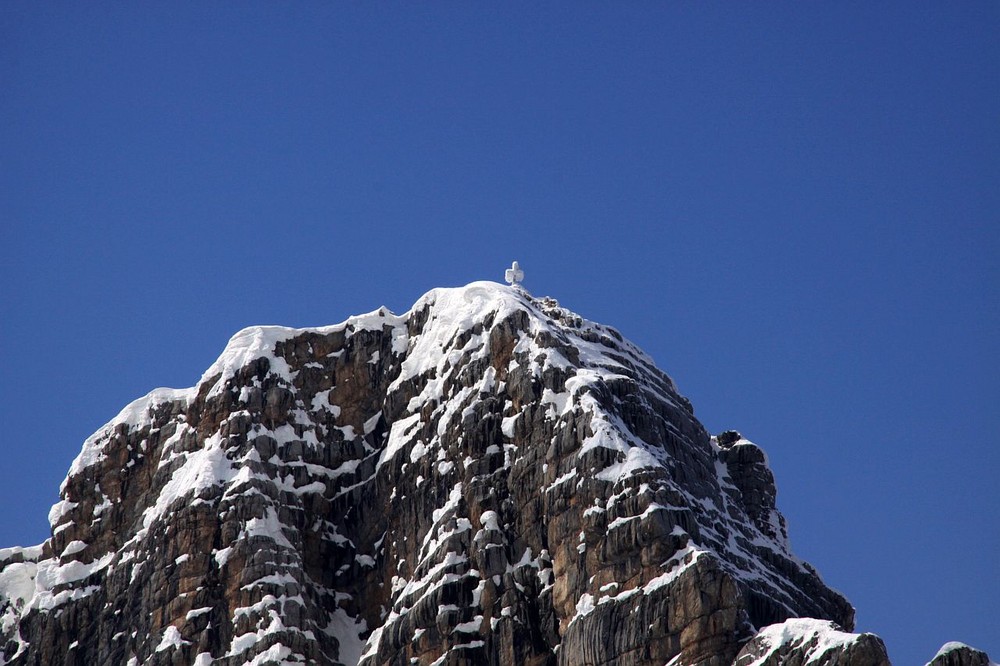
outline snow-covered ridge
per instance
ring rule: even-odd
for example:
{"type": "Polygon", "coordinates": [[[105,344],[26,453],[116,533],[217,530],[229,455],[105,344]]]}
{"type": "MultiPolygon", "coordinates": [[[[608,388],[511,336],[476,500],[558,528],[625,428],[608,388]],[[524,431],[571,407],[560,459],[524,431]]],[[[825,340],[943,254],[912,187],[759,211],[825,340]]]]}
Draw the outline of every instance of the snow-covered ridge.
{"type": "MultiPolygon", "coordinates": [[[[212,381],[210,396],[218,394],[239,369],[260,358],[266,358],[271,365],[271,373],[289,376],[290,371],[284,359],[274,355],[276,344],[286,341],[304,333],[326,334],[347,329],[356,330],[380,329],[386,325],[397,327],[406,322],[409,312],[401,316],[394,315],[387,309],[382,307],[369,313],[353,316],[341,323],[329,326],[297,328],[278,326],[253,326],[245,328],[233,335],[216,361],[205,371],[197,384],[188,388],[157,388],[132,402],[85,441],[80,452],[74,460],[69,471],[70,476],[78,474],[87,468],[101,462],[103,445],[116,427],[124,425],[130,428],[140,428],[150,424],[152,412],[163,403],[181,402],[187,405],[196,397],[205,383],[212,381]]],[[[54,507],[56,519],[62,513],[54,507]]]]}
{"type": "MultiPolygon", "coordinates": [[[[179,402],[189,404],[209,381],[213,384],[207,396],[217,395],[240,368],[260,358],[266,358],[270,364],[270,373],[290,379],[291,372],[285,360],[275,354],[276,345],[306,333],[324,335],[340,331],[381,330],[386,326],[394,328],[393,352],[404,356],[401,373],[395,385],[440,365],[448,342],[491,315],[498,321],[520,309],[531,314],[532,333],[545,326],[545,315],[535,300],[522,289],[480,280],[458,288],[436,288],[423,295],[409,311],[397,316],[383,306],[366,314],[352,316],[338,324],[316,327],[250,326],[234,334],[216,361],[205,371],[197,384],[188,388],[157,388],[128,405],[84,442],[82,449],[71,465],[69,475],[75,475],[103,460],[103,446],[116,427],[140,428],[150,424],[153,410],[164,403],[179,402]],[[406,327],[413,313],[430,309],[429,318],[435,322],[408,348],[406,327]]],[[[654,361],[633,345],[623,340],[622,345],[641,362],[652,366],[654,361]]],[[[589,327],[604,329],[601,325],[578,318],[589,327]]],[[[54,507],[54,515],[57,519],[63,513],[54,507]]]]}
{"type": "Polygon", "coordinates": [[[274,355],[275,345],[305,333],[327,334],[348,329],[353,331],[366,330],[380,330],[385,326],[398,327],[405,324],[410,312],[397,316],[383,306],[371,312],[350,317],[342,323],[319,327],[294,328],[279,326],[252,326],[239,331],[230,339],[221,355],[203,374],[198,384],[199,389],[205,382],[213,381],[213,386],[209,395],[217,394],[239,369],[260,358],[267,358],[271,365],[271,372],[286,376],[291,373],[284,359],[274,355]]]}

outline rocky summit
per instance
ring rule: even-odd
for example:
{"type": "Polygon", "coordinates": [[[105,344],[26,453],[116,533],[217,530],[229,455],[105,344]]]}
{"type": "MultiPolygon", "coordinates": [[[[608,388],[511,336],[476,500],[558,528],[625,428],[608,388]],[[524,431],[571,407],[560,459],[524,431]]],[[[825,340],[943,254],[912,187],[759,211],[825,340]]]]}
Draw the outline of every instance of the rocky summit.
{"type": "MultiPolygon", "coordinates": [[[[84,443],[50,513],[51,537],[37,547],[0,549],[0,665],[103,664],[581,665],[751,666],[788,664],[876,666],[889,663],[881,639],[853,631],[854,609],[789,548],[785,521],[775,507],[776,487],[763,450],[734,431],[710,436],[667,374],[617,332],[516,288],[481,281],[462,288],[432,290],[401,316],[382,309],[324,328],[253,327],[238,333],[193,389],[158,389],[131,404],[84,443]]],[[[940,663],[963,666],[963,650],[948,650],[940,663]]]]}

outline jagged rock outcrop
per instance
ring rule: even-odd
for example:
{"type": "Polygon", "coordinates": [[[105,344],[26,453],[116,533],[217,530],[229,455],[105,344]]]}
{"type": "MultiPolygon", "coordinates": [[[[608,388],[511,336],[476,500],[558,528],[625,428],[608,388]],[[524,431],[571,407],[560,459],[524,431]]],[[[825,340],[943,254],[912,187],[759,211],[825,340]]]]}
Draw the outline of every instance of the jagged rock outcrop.
{"type": "MultiPolygon", "coordinates": [[[[802,664],[842,664],[847,657],[810,662],[808,643],[776,645],[763,628],[798,616],[829,620],[850,632],[854,609],[789,549],[784,519],[775,507],[775,484],[762,450],[733,431],[713,439],[694,416],[690,404],[648,357],[616,332],[514,288],[476,282],[463,288],[431,291],[400,317],[382,309],[324,329],[257,327],[239,332],[195,388],[157,390],[132,404],[85,442],[50,514],[52,536],[38,547],[0,550],[0,664],[538,664],[755,664],[773,654],[802,654],[802,664]]],[[[876,644],[865,635],[825,654],[861,655],[878,665],[876,644]]]]}
{"type": "Polygon", "coordinates": [[[739,652],[733,666],[889,666],[889,661],[884,644],[880,638],[871,633],[857,634],[840,631],[832,622],[800,618],[765,627],[749,642],[739,652]]]}
{"type": "Polygon", "coordinates": [[[991,661],[987,653],[959,642],[949,642],[944,645],[926,666],[995,666],[991,661]]]}

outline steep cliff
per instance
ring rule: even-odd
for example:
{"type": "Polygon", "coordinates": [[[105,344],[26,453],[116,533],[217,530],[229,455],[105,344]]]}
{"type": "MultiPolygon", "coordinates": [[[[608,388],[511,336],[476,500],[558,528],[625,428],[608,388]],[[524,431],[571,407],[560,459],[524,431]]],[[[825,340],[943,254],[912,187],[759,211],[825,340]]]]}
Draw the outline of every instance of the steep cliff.
{"type": "Polygon", "coordinates": [[[733,431],[712,438],[695,418],[689,403],[647,356],[616,332],[515,288],[485,282],[431,291],[400,317],[382,309],[324,329],[257,327],[239,332],[195,388],[157,390],[133,403],[85,442],[50,513],[52,536],[38,547],[0,549],[0,664],[566,664],[772,664],[776,655],[800,654],[800,663],[888,663],[878,637],[852,634],[854,609],[789,549],[784,520],[775,507],[775,485],[762,450],[733,431]],[[836,624],[772,626],[792,618],[815,618],[836,624]],[[821,642],[826,661],[812,661],[821,642]]]}

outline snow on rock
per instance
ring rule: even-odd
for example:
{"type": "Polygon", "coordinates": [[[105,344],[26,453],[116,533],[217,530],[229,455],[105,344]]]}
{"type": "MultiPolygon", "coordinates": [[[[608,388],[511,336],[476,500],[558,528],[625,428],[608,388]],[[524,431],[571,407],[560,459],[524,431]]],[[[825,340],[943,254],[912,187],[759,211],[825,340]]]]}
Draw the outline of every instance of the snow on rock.
{"type": "Polygon", "coordinates": [[[957,641],[951,641],[946,643],[939,649],[934,658],[945,655],[951,652],[966,649],[970,649],[971,647],[964,643],[957,641]]]}
{"type": "Polygon", "coordinates": [[[65,558],[78,553],[87,548],[87,544],[79,540],[75,540],[66,545],[61,554],[60,557],[65,558]]]}
{"type": "Polygon", "coordinates": [[[173,626],[168,626],[164,632],[160,642],[155,649],[156,652],[159,652],[171,649],[175,649],[183,646],[189,644],[189,641],[183,640],[179,630],[173,626]]]}
{"type": "Polygon", "coordinates": [[[760,630],[749,644],[742,649],[733,666],[777,666],[781,664],[792,662],[808,666],[821,666],[826,664],[849,663],[856,666],[889,666],[884,646],[880,639],[871,634],[856,634],[842,631],[833,622],[808,618],[794,618],[781,623],[768,626],[760,630]]]}
{"type": "Polygon", "coordinates": [[[995,662],[991,661],[988,654],[964,643],[956,641],[952,641],[944,644],[926,666],[996,666],[995,662]]]}
{"type": "Polygon", "coordinates": [[[770,652],[758,661],[762,664],[768,655],[788,644],[804,644],[808,646],[805,653],[807,663],[814,662],[830,649],[841,648],[856,640],[859,635],[840,631],[832,622],[819,620],[797,618],[761,629],[758,635],[762,642],[770,646],[770,652]]]}
{"type": "MultiPolygon", "coordinates": [[[[0,638],[7,637],[15,647],[15,653],[20,654],[26,645],[18,626],[21,617],[29,608],[37,590],[36,580],[37,574],[37,563],[43,553],[43,545],[28,548],[14,547],[0,549],[0,638]]],[[[5,664],[5,653],[0,649],[0,664],[5,664]]]]}
{"type": "Polygon", "coordinates": [[[195,388],[185,389],[157,388],[126,406],[119,414],[86,440],[81,451],[74,460],[69,471],[69,477],[78,474],[104,460],[104,447],[112,437],[117,427],[139,428],[150,423],[152,419],[151,410],[161,404],[178,401],[186,403],[195,396],[195,388]]]}
{"type": "Polygon", "coordinates": [[[8,565],[0,572],[0,597],[11,603],[16,607],[20,608],[33,597],[36,589],[35,580],[38,565],[32,562],[22,562],[8,565]]]}
{"type": "Polygon", "coordinates": [[[459,336],[481,323],[485,314],[492,313],[498,321],[523,307],[522,300],[513,290],[491,282],[474,282],[462,288],[432,290],[419,299],[409,313],[429,309],[432,325],[419,336],[409,350],[402,364],[400,376],[389,386],[390,391],[409,379],[439,370],[454,351],[448,345],[459,336]]]}
{"type": "Polygon", "coordinates": [[[143,513],[143,527],[149,527],[152,522],[162,516],[179,498],[196,495],[205,489],[224,483],[234,477],[235,469],[227,455],[220,436],[214,435],[206,440],[203,448],[184,455],[184,463],[172,473],[170,478],[159,493],[154,504],[143,513]]]}
{"type": "Polygon", "coordinates": [[[324,629],[325,633],[336,639],[339,647],[339,659],[346,666],[356,666],[360,661],[362,653],[365,647],[365,641],[361,637],[365,632],[367,627],[365,622],[349,615],[342,609],[337,608],[331,616],[329,625],[324,629]]]}
{"type": "MultiPolygon", "coordinates": [[[[179,651],[172,658],[206,664],[213,654],[246,663],[477,663],[505,648],[507,663],[613,663],[640,645],[652,663],[665,663],[716,637],[703,634],[717,629],[730,658],[749,635],[748,621],[813,613],[850,625],[853,609],[790,552],[765,455],[749,441],[710,438],[671,379],[621,334],[522,290],[479,281],[463,287],[429,291],[401,316],[382,308],[329,327],[254,326],[236,333],[193,389],[158,389],[131,404],[84,443],[49,515],[53,537],[37,553],[0,551],[0,663],[27,646],[60,644],[44,616],[75,603],[80,610],[64,617],[118,618],[116,655],[141,661],[158,652],[179,651]],[[656,627],[657,605],[676,598],[678,617],[716,616],[711,627],[656,627]],[[702,608],[701,595],[672,593],[684,585],[714,590],[704,597],[726,608],[702,608]],[[607,625],[620,629],[614,641],[596,630],[607,625]]],[[[85,633],[74,648],[75,659],[104,664],[111,658],[107,646],[85,633]]],[[[814,647],[834,640],[827,631],[814,647]]]]}
{"type": "Polygon", "coordinates": [[[253,326],[241,330],[230,339],[221,355],[202,375],[199,385],[215,380],[208,395],[216,395],[223,390],[226,384],[238,370],[259,359],[263,358],[269,360],[270,372],[287,378],[291,371],[286,361],[274,354],[276,344],[294,336],[302,330],[276,326],[253,326]]]}
{"type": "Polygon", "coordinates": [[[79,504],[66,500],[60,500],[51,507],[48,514],[48,518],[51,528],[57,526],[61,521],[63,516],[67,514],[79,504]]]}

